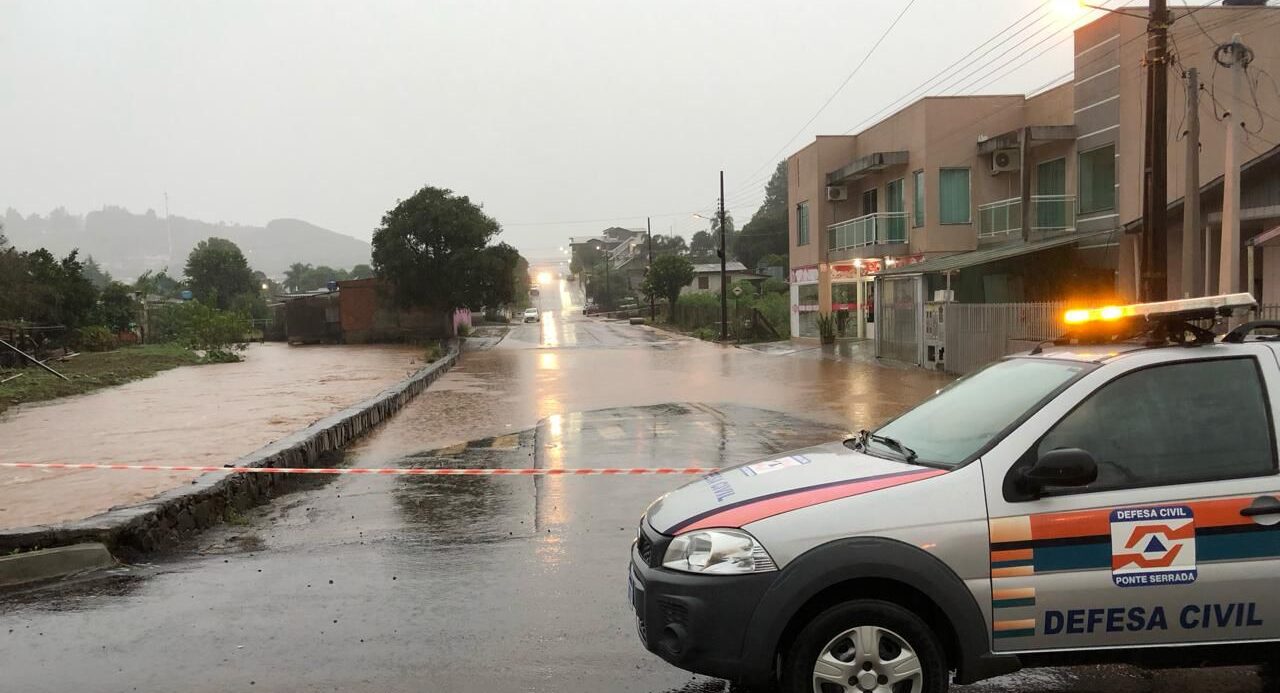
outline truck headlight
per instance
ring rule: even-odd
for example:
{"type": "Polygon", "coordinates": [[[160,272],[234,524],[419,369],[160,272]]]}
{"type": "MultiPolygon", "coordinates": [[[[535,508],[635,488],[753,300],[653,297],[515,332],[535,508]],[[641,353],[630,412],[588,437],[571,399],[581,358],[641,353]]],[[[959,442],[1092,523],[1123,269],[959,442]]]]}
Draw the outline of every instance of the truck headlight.
{"type": "Polygon", "coordinates": [[[678,536],[669,545],[663,558],[663,567],[687,572],[717,574],[740,574],[775,571],[777,567],[773,560],[755,538],[745,531],[734,529],[711,529],[692,532],[678,536]]]}

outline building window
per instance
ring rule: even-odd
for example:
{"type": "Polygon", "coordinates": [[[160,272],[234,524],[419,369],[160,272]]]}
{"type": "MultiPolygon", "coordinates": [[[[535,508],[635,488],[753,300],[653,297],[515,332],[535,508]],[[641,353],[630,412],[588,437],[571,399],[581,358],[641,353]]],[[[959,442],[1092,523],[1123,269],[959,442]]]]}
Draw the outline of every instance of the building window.
{"type": "Polygon", "coordinates": [[[1115,145],[1111,144],[1079,154],[1079,204],[1080,212],[1085,214],[1115,209],[1115,145]]]}
{"type": "Polygon", "coordinates": [[[877,213],[877,188],[872,188],[862,193],[862,212],[863,216],[877,213]]]}
{"type": "Polygon", "coordinates": [[[704,275],[697,278],[698,289],[703,290],[709,289],[709,277],[704,275]]]}
{"type": "Polygon", "coordinates": [[[798,203],[796,216],[797,228],[797,246],[801,246],[808,245],[810,241],[809,226],[809,211],[807,202],[798,203]]]}
{"type": "Polygon", "coordinates": [[[939,173],[939,224],[971,224],[970,168],[942,168],[939,173]]]}
{"type": "Polygon", "coordinates": [[[913,212],[912,221],[913,227],[920,227],[924,225],[925,221],[925,179],[923,170],[913,171],[913,212]]]}

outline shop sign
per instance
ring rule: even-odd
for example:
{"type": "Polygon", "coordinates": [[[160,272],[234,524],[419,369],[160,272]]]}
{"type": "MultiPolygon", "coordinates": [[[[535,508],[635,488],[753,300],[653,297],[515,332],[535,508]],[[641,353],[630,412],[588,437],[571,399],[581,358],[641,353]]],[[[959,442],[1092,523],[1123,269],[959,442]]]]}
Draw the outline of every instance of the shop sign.
{"type": "Polygon", "coordinates": [[[818,268],[815,264],[809,266],[805,266],[793,268],[790,273],[792,284],[813,283],[818,281],[818,268]]]}

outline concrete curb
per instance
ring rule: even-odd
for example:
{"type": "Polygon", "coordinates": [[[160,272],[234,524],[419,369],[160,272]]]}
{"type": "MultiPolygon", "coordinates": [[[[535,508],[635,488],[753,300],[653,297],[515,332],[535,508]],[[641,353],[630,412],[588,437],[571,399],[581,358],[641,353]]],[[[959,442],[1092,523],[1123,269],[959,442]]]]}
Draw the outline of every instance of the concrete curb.
{"type": "MultiPolygon", "coordinates": [[[[98,541],[119,557],[139,556],[174,545],[185,536],[219,522],[229,510],[243,510],[264,501],[290,481],[278,475],[210,473],[197,478],[191,484],[171,490],[138,505],[113,508],[104,513],[78,521],[0,531],[0,553],[64,546],[98,541]]],[[[323,457],[335,453],[391,417],[456,363],[460,350],[456,340],[450,344],[448,354],[399,383],[366,400],[319,420],[302,430],[267,445],[234,461],[234,466],[271,467],[325,467],[323,457]]]]}
{"type": "Polygon", "coordinates": [[[100,543],[83,543],[73,545],[32,551],[0,557],[0,587],[7,587],[51,579],[90,570],[112,567],[117,563],[106,546],[100,543]]]}

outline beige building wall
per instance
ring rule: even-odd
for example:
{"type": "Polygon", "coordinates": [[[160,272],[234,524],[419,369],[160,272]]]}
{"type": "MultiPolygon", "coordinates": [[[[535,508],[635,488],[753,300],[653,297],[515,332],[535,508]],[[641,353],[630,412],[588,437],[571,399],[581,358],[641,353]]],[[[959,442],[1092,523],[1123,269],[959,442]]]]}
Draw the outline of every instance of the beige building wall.
{"type": "Polygon", "coordinates": [[[929,99],[927,118],[926,225],[913,240],[913,251],[929,254],[961,252],[976,249],[978,229],[977,205],[1018,196],[1019,190],[1018,173],[990,174],[990,157],[978,155],[977,149],[979,137],[993,137],[1023,126],[1025,98],[1020,95],[981,97],[949,97],[929,99]],[[943,168],[969,168],[971,188],[970,203],[970,224],[939,224],[939,176],[943,168]]]}
{"type": "MultiPolygon", "coordinates": [[[[856,142],[855,136],[820,136],[812,143],[788,158],[788,225],[790,260],[790,268],[818,266],[822,275],[827,273],[826,263],[825,228],[832,223],[832,209],[826,201],[826,173],[843,165],[851,158],[856,142]],[[798,245],[797,207],[802,203],[808,203],[809,215],[809,242],[802,246],[798,245]]],[[[823,312],[829,311],[831,300],[829,282],[824,281],[820,283],[820,305],[823,312]]]]}

